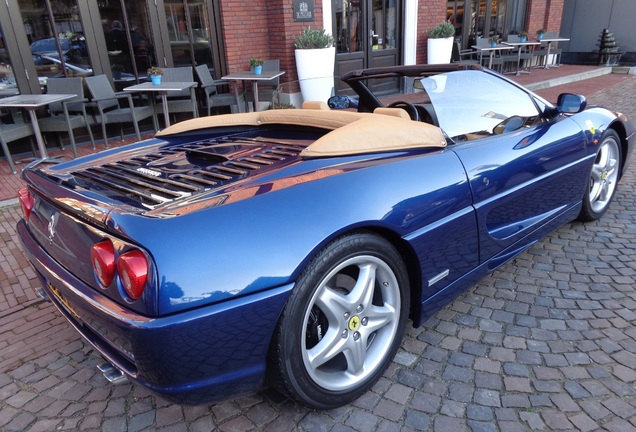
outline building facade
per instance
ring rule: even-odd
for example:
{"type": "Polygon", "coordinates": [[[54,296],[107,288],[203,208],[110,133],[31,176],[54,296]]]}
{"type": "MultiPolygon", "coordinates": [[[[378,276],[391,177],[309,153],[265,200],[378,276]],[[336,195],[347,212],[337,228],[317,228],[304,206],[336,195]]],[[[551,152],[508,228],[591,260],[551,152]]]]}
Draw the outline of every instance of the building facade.
{"type": "Polygon", "coordinates": [[[227,73],[248,69],[250,58],[279,59],[281,70],[286,71],[282,82],[295,80],[294,39],[304,27],[325,28],[334,35],[337,51],[335,75],[361,68],[426,62],[426,31],[446,19],[456,26],[456,39],[463,47],[470,46],[476,37],[497,34],[502,36],[524,30],[532,33],[539,28],[559,32],[565,0],[254,0],[248,3],[234,0],[7,0],[0,4],[0,95],[13,92],[34,93],[42,91],[47,77],[107,74],[119,89],[145,78],[147,67],[157,65],[161,67],[207,65],[217,79],[227,73]]]}
{"type": "Polygon", "coordinates": [[[591,0],[565,0],[561,26],[562,33],[570,38],[570,42],[561,46],[564,50],[562,60],[569,63],[584,64],[599,64],[600,39],[604,29],[608,29],[612,34],[617,45],[617,51],[622,52],[621,59],[622,64],[636,64],[636,34],[633,30],[633,22],[636,15],[636,2],[632,0],[609,0],[602,2],[591,0]]]}

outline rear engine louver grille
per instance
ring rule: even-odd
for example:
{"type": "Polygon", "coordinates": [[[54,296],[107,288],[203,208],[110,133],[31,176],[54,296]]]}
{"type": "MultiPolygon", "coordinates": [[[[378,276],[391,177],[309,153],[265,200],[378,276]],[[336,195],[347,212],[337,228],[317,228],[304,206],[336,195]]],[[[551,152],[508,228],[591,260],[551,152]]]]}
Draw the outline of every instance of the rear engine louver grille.
{"type": "Polygon", "coordinates": [[[151,208],[215,188],[263,172],[297,157],[303,146],[260,139],[247,139],[243,138],[235,140],[225,138],[160,148],[155,152],[76,171],[72,173],[81,187],[83,183],[104,191],[110,191],[109,196],[123,195],[127,200],[133,200],[145,208],[151,208]],[[234,159],[229,159],[223,154],[228,148],[232,149],[234,159]]]}

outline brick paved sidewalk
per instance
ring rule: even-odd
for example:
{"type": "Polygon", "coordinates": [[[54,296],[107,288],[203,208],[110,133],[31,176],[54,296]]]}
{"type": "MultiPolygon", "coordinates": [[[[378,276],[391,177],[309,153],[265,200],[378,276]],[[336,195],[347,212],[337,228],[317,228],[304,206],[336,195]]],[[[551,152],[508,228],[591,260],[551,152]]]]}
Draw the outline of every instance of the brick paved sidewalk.
{"type": "MultiPolygon", "coordinates": [[[[393,364],[375,387],[351,405],[322,413],[304,408],[269,390],[216,405],[187,407],[170,404],[129,383],[112,387],[94,368],[101,360],[65,322],[50,304],[37,300],[32,290],[37,285],[15,236],[14,226],[20,216],[18,207],[0,208],[0,431],[43,431],[66,430],[97,431],[240,431],[253,430],[290,431],[480,431],[636,431],[636,207],[634,167],[632,163],[607,214],[598,222],[567,224],[455,300],[418,329],[410,329],[393,364]]],[[[636,119],[636,80],[629,78],[603,92],[589,94],[589,102],[610,106],[636,119]]]]}

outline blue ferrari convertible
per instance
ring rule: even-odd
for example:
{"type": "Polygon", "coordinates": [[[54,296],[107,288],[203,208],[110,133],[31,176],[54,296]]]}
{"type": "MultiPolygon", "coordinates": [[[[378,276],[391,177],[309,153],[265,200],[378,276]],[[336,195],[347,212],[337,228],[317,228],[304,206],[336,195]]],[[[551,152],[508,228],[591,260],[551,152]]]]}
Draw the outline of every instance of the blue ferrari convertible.
{"type": "Polygon", "coordinates": [[[148,140],[57,165],[32,165],[22,173],[27,186],[19,195],[24,216],[18,225],[19,235],[42,284],[43,291],[76,330],[123,375],[170,400],[190,404],[221,400],[270,385],[307,406],[325,410],[349,403],[372,387],[391,363],[407,325],[416,326],[477,281],[568,221],[598,219],[607,211],[633,149],[634,128],[621,113],[587,105],[584,96],[561,94],[556,106],[490,70],[471,65],[434,65],[362,70],[343,75],[343,94],[325,102],[304,102],[302,109],[282,109],[204,117],[177,123],[148,140]]]}

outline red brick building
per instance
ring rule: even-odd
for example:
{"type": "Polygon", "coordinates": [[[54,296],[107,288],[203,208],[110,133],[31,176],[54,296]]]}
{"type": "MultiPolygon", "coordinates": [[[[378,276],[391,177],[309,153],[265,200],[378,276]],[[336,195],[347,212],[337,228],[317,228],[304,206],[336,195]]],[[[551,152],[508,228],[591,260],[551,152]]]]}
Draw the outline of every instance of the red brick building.
{"type": "Polygon", "coordinates": [[[207,65],[217,79],[229,72],[246,70],[252,57],[280,60],[280,69],[286,71],[282,82],[296,80],[294,40],[304,27],[324,28],[335,37],[337,55],[334,75],[340,75],[349,70],[371,67],[427,62],[427,30],[446,20],[455,24],[457,41],[464,47],[470,46],[476,38],[496,34],[503,36],[525,30],[533,36],[538,28],[559,32],[565,0],[254,0],[250,2],[235,0],[176,0],[140,1],[112,0],[105,2],[90,0],[40,0],[6,0],[8,13],[0,14],[0,71],[10,79],[20,93],[37,93],[48,76],[104,74],[112,78],[114,69],[124,73],[124,79],[114,79],[116,86],[122,87],[131,81],[146,79],[146,70],[151,64],[163,67],[207,65]],[[123,32],[121,48],[110,46],[115,28],[123,32]],[[51,58],[65,57],[66,65],[58,66],[46,61],[51,58]],[[296,15],[302,9],[304,15],[296,15]]]}
{"type": "Polygon", "coordinates": [[[455,22],[457,29],[456,38],[466,47],[470,42],[471,35],[477,35],[485,30],[488,34],[508,32],[528,31],[532,37],[539,28],[559,32],[564,0],[408,0],[360,1],[318,0],[314,1],[313,20],[308,22],[298,22],[294,20],[294,0],[254,0],[247,9],[245,3],[237,0],[220,0],[221,21],[227,68],[229,72],[243,70],[251,57],[272,58],[280,59],[281,69],[287,72],[285,80],[295,80],[294,39],[304,27],[320,28],[324,27],[336,37],[338,49],[336,75],[355,66],[369,67],[381,62],[371,60],[377,51],[396,49],[396,53],[392,56],[394,64],[415,63],[425,63],[427,59],[427,30],[454,16],[474,15],[483,21],[488,20],[490,25],[485,28],[476,21],[466,28],[463,24],[455,22]],[[393,46],[386,36],[380,44],[369,43],[353,50],[338,42],[339,27],[347,18],[350,25],[353,15],[358,14],[363,18],[357,20],[356,25],[381,35],[380,31],[372,24],[364,23],[365,17],[382,15],[382,8],[390,11],[384,16],[395,20],[394,27],[400,30],[393,46]],[[346,57],[357,57],[355,62],[346,57]],[[416,19],[411,15],[414,10],[416,19]]]}

